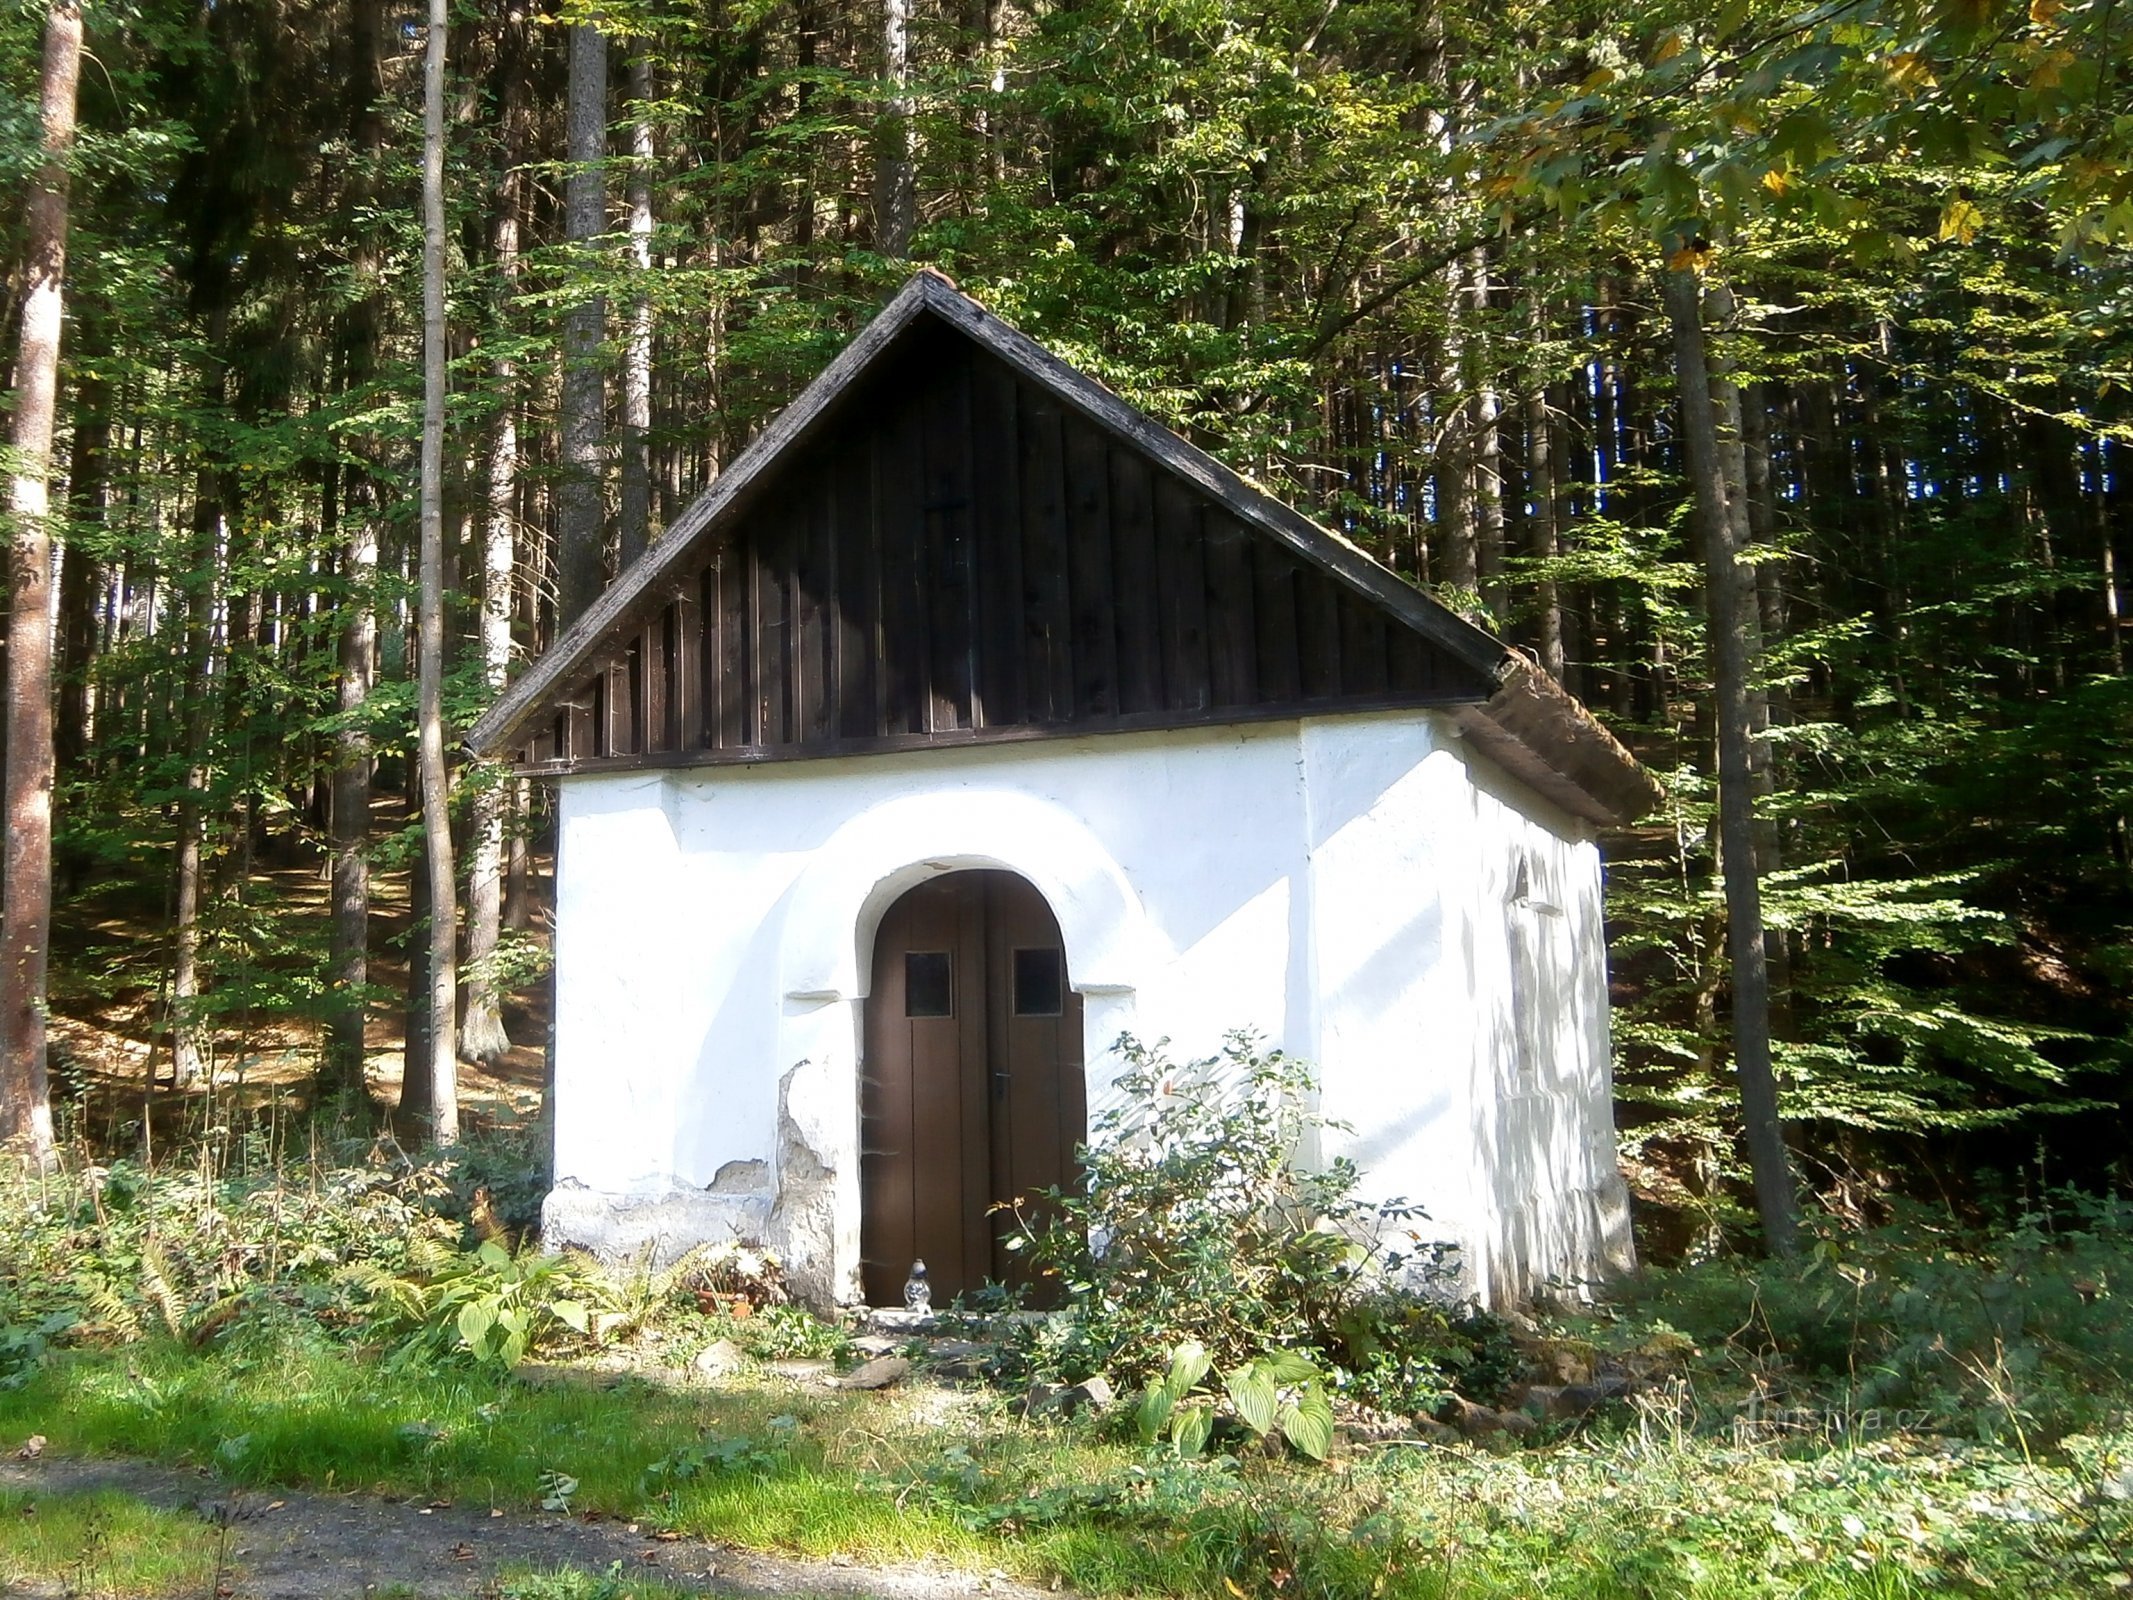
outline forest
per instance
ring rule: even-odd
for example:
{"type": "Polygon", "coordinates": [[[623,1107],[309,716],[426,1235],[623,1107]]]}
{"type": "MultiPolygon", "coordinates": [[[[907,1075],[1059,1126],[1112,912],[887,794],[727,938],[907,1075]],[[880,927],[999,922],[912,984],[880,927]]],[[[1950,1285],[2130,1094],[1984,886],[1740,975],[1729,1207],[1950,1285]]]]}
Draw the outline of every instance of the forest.
{"type": "MultiPolygon", "coordinates": [[[[1310,3],[627,4],[593,8],[462,5],[448,15],[437,107],[442,294],[435,656],[443,748],[923,262],[1128,398],[1523,648],[1591,706],[1667,784],[1665,811],[1607,844],[1624,1155],[1663,1253],[1752,1235],[1734,1040],[1768,1032],[1782,1123],[1808,1191],[1858,1221],[1900,1194],[1995,1193],[2124,1175],[2133,724],[2117,549],[2129,526],[2127,21],[2107,0],[1511,7],[1310,3]],[[1766,973],[1738,1004],[1719,799],[1740,789],[1766,973]],[[1699,478],[1682,337],[1688,334],[1716,451],[1699,478]],[[1726,727],[1745,719],[1742,777],[1721,782],[1726,727]]],[[[451,1129],[450,1057],[481,1064],[542,1043],[519,991],[538,992],[545,796],[458,757],[430,805],[420,756],[424,16],[380,1],[167,5],[16,8],[0,44],[13,97],[0,152],[10,193],[61,197],[64,320],[41,462],[16,415],[16,485],[41,484],[46,628],[11,635],[10,696],[50,657],[53,1104],[76,1132],[112,1070],[183,1089],[274,1059],[293,1092],[392,1099],[378,1037],[410,1038],[406,1125],[451,1129]],[[50,19],[85,30],[65,147],[39,140],[50,19]],[[459,996],[442,1031],[430,1025],[438,952],[459,996]]],[[[25,203],[5,219],[7,351],[26,359],[46,212],[25,203]]],[[[44,1064],[20,1025],[5,1052],[8,1126],[27,1131],[44,1064]]],[[[39,1006],[13,967],[11,1016],[39,1006]]]]}

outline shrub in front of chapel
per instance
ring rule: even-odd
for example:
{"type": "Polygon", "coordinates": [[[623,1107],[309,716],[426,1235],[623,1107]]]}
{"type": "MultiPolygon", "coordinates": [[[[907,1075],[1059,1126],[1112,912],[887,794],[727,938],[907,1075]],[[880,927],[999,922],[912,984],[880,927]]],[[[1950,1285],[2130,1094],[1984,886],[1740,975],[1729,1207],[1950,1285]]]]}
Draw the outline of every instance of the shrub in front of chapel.
{"type": "Polygon", "coordinates": [[[1414,1263],[1389,1246],[1414,1238],[1415,1207],[1361,1199],[1355,1165],[1341,1158],[1309,1171],[1296,1159],[1322,1132],[1342,1130],[1312,1109],[1313,1080],[1308,1066],[1237,1033],[1216,1056],[1177,1064],[1157,1045],[1122,1039],[1126,1070],[1116,1079],[1111,1105],[1093,1119],[1082,1193],[1049,1192],[1012,1241],[1043,1275],[1061,1284],[1063,1307],[1033,1333],[1028,1354],[1037,1374],[1072,1383],[1100,1372],[1117,1385],[1159,1385],[1182,1347],[1205,1351],[1211,1384],[1280,1352],[1302,1355],[1351,1399],[1386,1410],[1408,1410],[1442,1396],[1445,1370],[1465,1356],[1464,1312],[1400,1287],[1414,1263]]]}

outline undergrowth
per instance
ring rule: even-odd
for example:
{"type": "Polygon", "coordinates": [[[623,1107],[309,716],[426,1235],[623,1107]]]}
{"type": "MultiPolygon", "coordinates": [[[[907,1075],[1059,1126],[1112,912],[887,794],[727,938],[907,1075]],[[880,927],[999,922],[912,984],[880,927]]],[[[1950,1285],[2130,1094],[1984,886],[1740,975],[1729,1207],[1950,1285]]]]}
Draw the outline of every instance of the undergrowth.
{"type": "MultiPolygon", "coordinates": [[[[1155,1170],[1108,1198],[1117,1262],[1049,1258],[1086,1276],[1030,1352],[1141,1383],[1159,1356],[1208,1333],[1231,1342],[1176,1393],[1171,1414],[1207,1410],[1185,1450],[1170,1423],[1141,1440],[1131,1391],[1106,1413],[1024,1415],[1005,1393],[916,1387],[876,1394],[800,1388],[747,1367],[712,1384],[659,1382],[571,1363],[629,1340],[637,1371],[659,1376],[723,1337],[752,1357],[847,1352],[847,1333],[786,1303],[774,1259],[736,1248],[609,1279],[523,1252],[490,1187],[509,1153],[418,1164],[383,1145],[259,1163],[76,1166],[0,1193],[0,1448],[42,1433],[55,1453],[136,1455],[204,1468],[235,1484],[379,1490],[611,1516],[763,1550],[997,1567],[1094,1594],[1179,1594],[1218,1600],[1438,1600],[1442,1597],[2092,1595],[2133,1587],[2132,1207],[2074,1194],[1996,1231],[1917,1216],[1880,1232],[1827,1235],[1795,1263],[1724,1261],[1645,1275],[1612,1304],[1536,1331],[1491,1318],[1483,1338],[1452,1309],[1382,1293],[1346,1229],[1292,1246],[1324,1196],[1276,1195],[1266,1257],[1218,1250],[1212,1211],[1150,1197],[1190,1195],[1189,1172],[1155,1170]],[[1418,1318],[1402,1348],[1431,1365],[1378,1378],[1425,1396],[1442,1383],[1514,1407],[1543,1359],[1628,1376],[1629,1393],[1578,1419],[1544,1411],[1527,1448],[1424,1442],[1419,1422],[1311,1465],[1272,1448],[1278,1418],[1314,1384],[1265,1353],[1299,1346],[1353,1397],[1368,1371],[1353,1312],[1394,1305],[1418,1318]],[[1128,1298],[1117,1287],[1159,1247],[1196,1251],[1194,1294],[1128,1298]]],[[[9,1573],[51,1577],[51,1527],[125,1562],[194,1548],[131,1504],[0,1503],[9,1573]]],[[[653,1592],[596,1577],[525,1573],[503,1592],[570,1600],[653,1592]]],[[[1294,1114],[1268,1079],[1270,1129],[1294,1114]]],[[[1185,1165],[1235,1158],[1201,1147],[1185,1165]]]]}
{"type": "Polygon", "coordinates": [[[1621,1288],[1615,1330],[1671,1327],[1697,1342],[1708,1382],[1723,1390],[1742,1390],[1764,1415],[1803,1406],[1837,1419],[1902,1416],[1912,1430],[2035,1441],[2112,1423],[2125,1412],[2127,1375],[2133,1371],[2133,1201],[2066,1191],[2003,1229],[1982,1233],[1921,1212],[1880,1230],[1825,1231],[1795,1260],[1727,1260],[1670,1270],[1651,1270],[1621,1288]]]}

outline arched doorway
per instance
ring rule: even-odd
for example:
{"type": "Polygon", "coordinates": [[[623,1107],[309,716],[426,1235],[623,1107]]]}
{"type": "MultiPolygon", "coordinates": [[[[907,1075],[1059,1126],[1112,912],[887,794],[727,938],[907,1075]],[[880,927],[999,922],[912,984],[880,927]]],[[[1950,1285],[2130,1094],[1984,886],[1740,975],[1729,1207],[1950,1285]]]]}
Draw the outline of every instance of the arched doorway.
{"type": "Polygon", "coordinates": [[[877,930],[865,1017],[861,1088],[862,1267],[869,1305],[897,1306],[912,1259],[925,1259],[937,1304],[990,1280],[1020,1282],[1015,1255],[1003,1249],[1006,1219],[989,1214],[994,1203],[1080,1181],[1074,1150],[1086,1137],[1082,999],[1069,987],[1060,928],[1041,895],[1022,877],[998,869],[951,872],[909,890],[886,911],[877,930]]]}

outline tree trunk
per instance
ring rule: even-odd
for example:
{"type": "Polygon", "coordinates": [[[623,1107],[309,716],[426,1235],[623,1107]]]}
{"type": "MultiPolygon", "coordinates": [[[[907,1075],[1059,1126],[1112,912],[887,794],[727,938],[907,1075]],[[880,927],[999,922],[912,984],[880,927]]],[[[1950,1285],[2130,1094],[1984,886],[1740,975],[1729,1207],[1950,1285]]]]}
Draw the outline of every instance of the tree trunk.
{"type": "Polygon", "coordinates": [[[1465,399],[1464,258],[1447,267],[1446,332],[1432,383],[1436,436],[1432,454],[1438,536],[1433,544],[1441,557],[1442,583],[1469,601],[1476,590],[1478,574],[1469,409],[1465,399]]]}
{"type": "MultiPolygon", "coordinates": [[[[562,470],[557,499],[557,629],[566,628],[592,604],[602,588],[603,563],[601,457],[604,435],[605,389],[600,350],[605,330],[606,300],[588,292],[570,310],[565,324],[561,402],[562,470]]],[[[606,36],[593,24],[579,24],[570,29],[567,129],[566,237],[573,246],[572,265],[582,273],[597,267],[593,243],[605,230],[605,176],[608,61],[606,36]]]]}
{"type": "Polygon", "coordinates": [[[343,586],[337,643],[337,710],[339,717],[330,787],[331,919],[329,959],[331,1002],[326,1024],[327,1082],[359,1103],[368,1094],[365,1076],[370,891],[367,849],[373,756],[363,717],[371,689],[377,623],[371,600],[379,554],[376,524],[357,507],[358,514],[347,518],[342,570],[343,586]]]}
{"type": "Polygon", "coordinates": [[[1488,369],[1489,348],[1482,327],[1491,292],[1490,265],[1485,249],[1472,252],[1470,287],[1477,326],[1469,332],[1465,347],[1473,364],[1472,403],[1473,492],[1476,515],[1476,579],[1484,606],[1499,623],[1506,609],[1502,572],[1504,549],[1503,477],[1501,455],[1501,404],[1488,369]]]}
{"type": "MultiPolygon", "coordinates": [[[[379,542],[374,476],[354,468],[339,467],[325,493],[324,511],[339,520],[341,579],[336,647],[336,707],[338,718],[329,790],[330,920],[324,1060],[326,1086],[359,1107],[367,1103],[366,1058],[371,887],[368,847],[374,756],[364,716],[373,686],[377,638],[376,589],[379,542]]],[[[357,232],[350,263],[359,295],[342,316],[339,382],[344,391],[364,388],[374,371],[378,333],[379,254],[370,217],[386,132],[381,118],[383,25],[379,0],[358,0],[352,9],[351,48],[353,79],[347,113],[359,154],[345,206],[357,232]]],[[[358,445],[357,456],[373,460],[375,452],[358,445]]]]}
{"type": "Polygon", "coordinates": [[[444,569],[443,467],[446,370],[444,159],[444,82],[448,19],[448,0],[430,0],[424,71],[423,222],[424,406],[420,474],[420,543],[418,589],[418,748],[431,915],[429,929],[429,1070],[434,1137],[440,1145],[457,1142],[455,885],[442,714],[444,631],[444,569]]]}
{"type": "Polygon", "coordinates": [[[2104,609],[2107,658],[2113,675],[2124,676],[2126,669],[2120,590],[2109,505],[2103,447],[2100,439],[2087,447],[2093,452],[2094,468],[2088,475],[2088,490],[2100,552],[2100,574],[2104,609]]]}
{"type": "MultiPolygon", "coordinates": [[[[512,1048],[502,1017],[502,996],[492,969],[502,927],[505,826],[510,780],[499,771],[476,785],[469,821],[471,842],[464,1005],[458,1047],[463,1060],[491,1062],[512,1048]]],[[[480,636],[484,679],[493,697],[504,689],[511,660],[518,486],[517,361],[507,353],[491,363],[491,379],[502,398],[489,451],[483,549],[483,582],[480,636]]],[[[521,182],[518,167],[524,145],[523,74],[504,66],[501,167],[492,237],[499,298],[495,321],[507,352],[510,348],[508,317],[519,274],[521,182]]]]}
{"type": "MultiPolygon", "coordinates": [[[[183,1087],[199,1079],[209,1068],[200,1046],[200,919],[205,865],[203,832],[211,776],[209,760],[221,674],[218,670],[218,634],[223,627],[227,483],[221,460],[203,459],[196,469],[192,524],[191,570],[184,580],[186,671],[176,693],[182,710],[187,767],[177,803],[174,847],[173,942],[169,1021],[174,1086],[183,1087]]],[[[219,363],[228,333],[227,305],[218,301],[208,316],[206,346],[212,367],[204,387],[203,403],[211,413],[227,404],[227,373],[219,363]]]]}
{"type": "MultiPolygon", "coordinates": [[[[103,566],[77,537],[69,537],[64,548],[60,581],[58,650],[58,711],[55,732],[55,764],[58,771],[80,771],[94,736],[96,707],[91,678],[99,640],[98,611],[105,580],[103,566]]],[[[113,425],[111,386],[100,370],[83,370],[77,381],[67,492],[75,528],[105,528],[113,425]]]]}
{"type": "MultiPolygon", "coordinates": [[[[1535,370],[1524,402],[1527,451],[1527,501],[1531,507],[1528,553],[1536,562],[1552,562],[1559,552],[1555,467],[1551,447],[1551,425],[1544,374],[1535,370]]],[[[1538,616],[1539,651],[1543,667],[1560,682],[1565,675],[1566,654],[1564,646],[1563,619],[1556,577],[1544,567],[1536,583],[1535,603],[1538,616]]],[[[1528,335],[1536,351],[1540,346],[1543,330],[1539,300],[1535,296],[1528,301],[1528,335]]]]}
{"type": "Polygon", "coordinates": [[[877,251],[886,259],[901,260],[907,256],[915,225],[915,185],[913,168],[911,124],[914,110],[909,89],[909,0],[883,0],[881,14],[885,94],[876,133],[875,203],[877,251]]]}
{"type": "Polygon", "coordinates": [[[47,14],[40,78],[41,164],[31,183],[25,218],[24,290],[15,378],[18,391],[10,438],[11,583],[6,716],[4,894],[0,901],[0,1015],[0,1138],[41,1166],[54,1160],[45,1017],[51,896],[51,810],[54,775],[51,667],[49,477],[56,412],[69,201],[68,160],[74,140],[83,21],[77,0],[54,0],[47,14]]]}
{"type": "Polygon", "coordinates": [[[624,363],[618,570],[628,568],[648,547],[651,494],[649,439],[652,416],[653,316],[650,289],[653,232],[652,181],[655,153],[650,104],[654,90],[650,57],[640,53],[629,65],[630,95],[635,107],[631,122],[632,155],[627,186],[631,267],[636,280],[624,363]]]}
{"type": "Polygon", "coordinates": [[[503,925],[515,931],[524,931],[531,927],[533,914],[533,870],[530,831],[532,824],[532,789],[529,780],[519,778],[510,783],[510,825],[507,838],[503,906],[503,925]]]}
{"type": "Polygon", "coordinates": [[[1696,271],[1661,268],[1665,302],[1672,329],[1685,453],[1704,550],[1718,756],[1720,835],[1732,974],[1732,1024],[1746,1138],[1767,1248],[1775,1255],[1792,1256],[1798,1249],[1797,1203],[1792,1168],[1782,1135],[1771,1059],[1768,986],[1756,856],[1748,685],[1751,669],[1748,614],[1754,603],[1752,570],[1742,563],[1727,499],[1727,483],[1704,336],[1702,300],[1696,271]]]}

